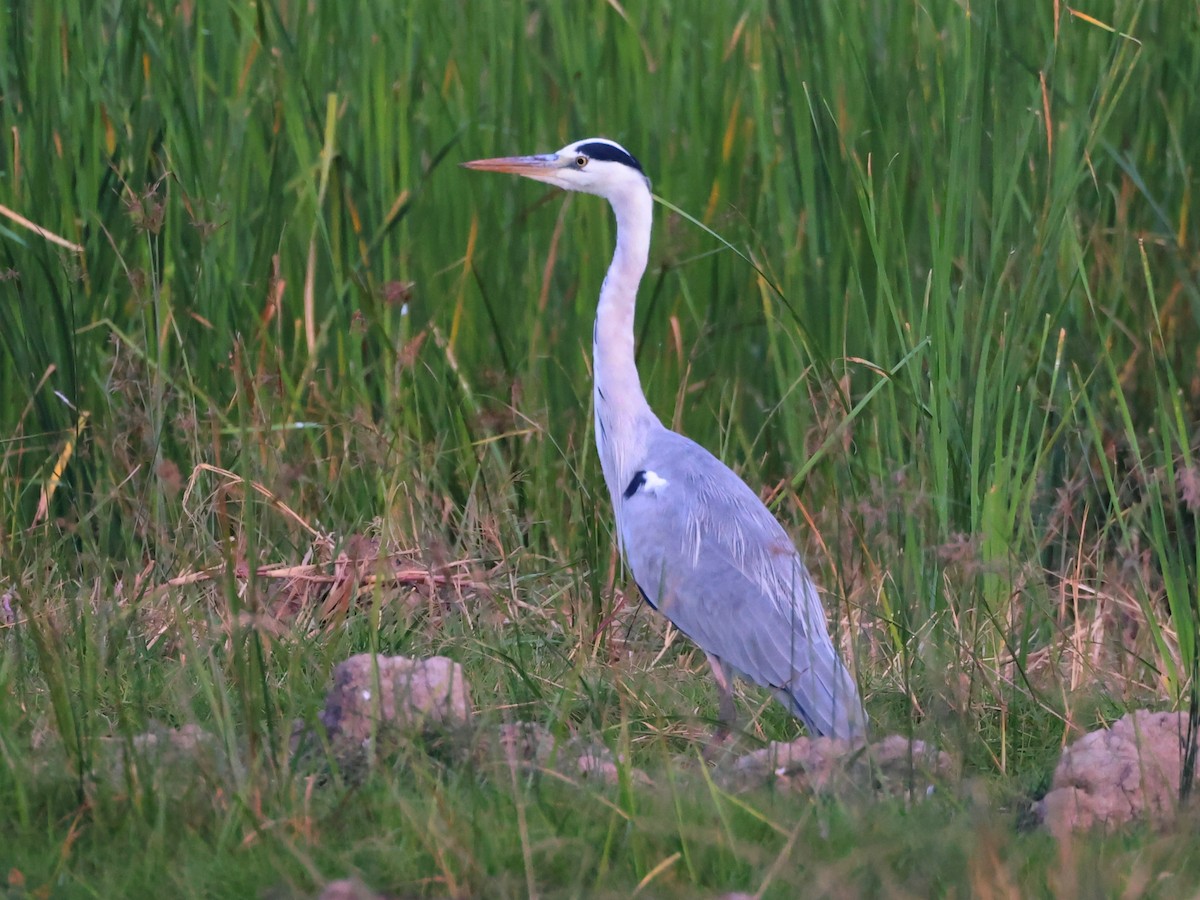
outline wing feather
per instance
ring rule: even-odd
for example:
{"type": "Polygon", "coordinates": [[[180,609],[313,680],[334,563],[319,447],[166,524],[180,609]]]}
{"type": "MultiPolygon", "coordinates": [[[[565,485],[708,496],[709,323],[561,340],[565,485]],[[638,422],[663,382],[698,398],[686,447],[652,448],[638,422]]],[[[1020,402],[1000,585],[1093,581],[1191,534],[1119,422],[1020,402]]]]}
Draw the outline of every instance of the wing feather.
{"type": "Polygon", "coordinates": [[[650,441],[640,469],[655,474],[668,485],[659,491],[634,490],[618,505],[618,527],[627,564],[651,603],[699,646],[751,680],[772,689],[816,733],[855,738],[865,729],[865,718],[854,680],[842,663],[830,639],[816,588],[787,533],[747,485],[701,446],[666,429],[650,441]]]}

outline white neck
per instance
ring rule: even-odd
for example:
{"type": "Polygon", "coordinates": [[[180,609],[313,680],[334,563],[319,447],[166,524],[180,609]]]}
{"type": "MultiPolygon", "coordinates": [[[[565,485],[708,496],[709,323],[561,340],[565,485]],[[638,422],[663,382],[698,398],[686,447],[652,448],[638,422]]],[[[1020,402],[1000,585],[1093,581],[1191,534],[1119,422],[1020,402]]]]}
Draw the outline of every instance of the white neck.
{"type": "Polygon", "coordinates": [[[609,198],[616,216],[617,244],[613,259],[601,289],[594,331],[594,397],[597,445],[606,482],[616,507],[620,507],[622,493],[640,458],[648,430],[661,425],[651,410],[642,391],[635,361],[634,318],[637,289],[647,264],[652,225],[652,198],[646,184],[631,184],[609,198]]]}

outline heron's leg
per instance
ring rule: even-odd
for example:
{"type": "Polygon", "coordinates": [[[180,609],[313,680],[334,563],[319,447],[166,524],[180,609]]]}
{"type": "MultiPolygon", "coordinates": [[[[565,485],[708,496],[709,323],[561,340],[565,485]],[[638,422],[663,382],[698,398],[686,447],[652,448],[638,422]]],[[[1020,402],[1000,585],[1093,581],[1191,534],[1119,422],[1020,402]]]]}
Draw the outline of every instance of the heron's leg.
{"type": "Polygon", "coordinates": [[[731,684],[727,671],[719,658],[710,653],[706,653],[718,689],[719,701],[719,724],[713,739],[719,743],[724,741],[729,735],[736,723],[736,708],[732,692],[731,684]]]}

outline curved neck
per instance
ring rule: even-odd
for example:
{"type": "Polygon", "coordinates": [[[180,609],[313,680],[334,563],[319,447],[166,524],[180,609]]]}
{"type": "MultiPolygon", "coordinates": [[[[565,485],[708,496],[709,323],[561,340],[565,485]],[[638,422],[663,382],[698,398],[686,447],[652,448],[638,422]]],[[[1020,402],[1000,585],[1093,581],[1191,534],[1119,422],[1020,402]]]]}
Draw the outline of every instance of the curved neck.
{"type": "Polygon", "coordinates": [[[634,319],[637,288],[647,266],[652,224],[652,198],[645,184],[632,185],[610,198],[617,224],[617,242],[613,259],[601,289],[594,331],[594,392],[597,444],[606,481],[616,503],[640,458],[647,430],[659,424],[643,394],[635,362],[634,319]]]}

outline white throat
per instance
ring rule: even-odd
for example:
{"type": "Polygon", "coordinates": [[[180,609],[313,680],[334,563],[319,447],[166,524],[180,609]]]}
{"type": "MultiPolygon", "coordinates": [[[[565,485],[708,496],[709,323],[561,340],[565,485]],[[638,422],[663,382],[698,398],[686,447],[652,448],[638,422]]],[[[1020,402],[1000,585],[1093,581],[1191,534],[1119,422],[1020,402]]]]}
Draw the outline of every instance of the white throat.
{"type": "Polygon", "coordinates": [[[594,400],[597,444],[604,476],[615,506],[619,509],[624,489],[644,451],[647,435],[652,428],[662,426],[651,410],[642,391],[635,361],[634,321],[637,288],[647,266],[652,224],[652,199],[648,187],[641,183],[628,183],[609,197],[616,217],[617,241],[613,259],[601,289],[594,331],[594,400]]]}

